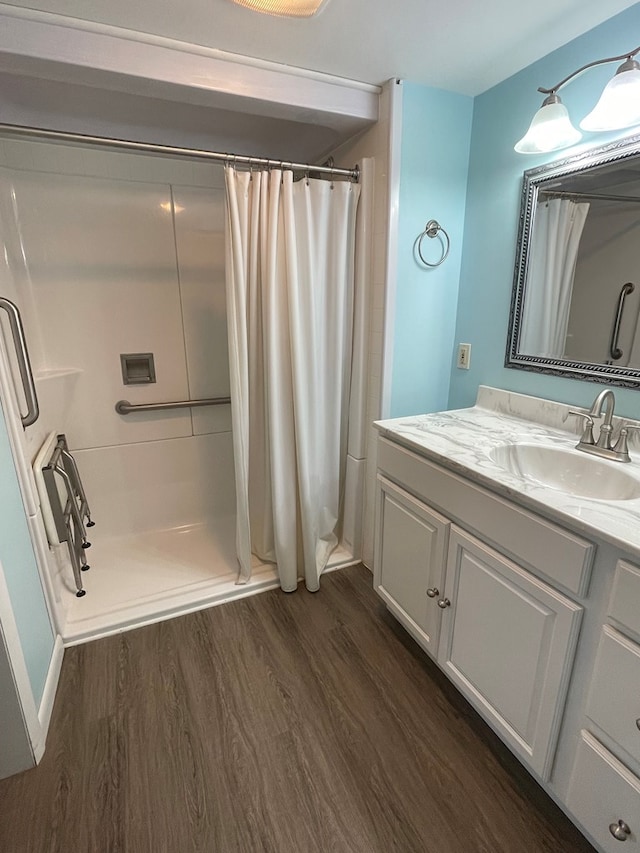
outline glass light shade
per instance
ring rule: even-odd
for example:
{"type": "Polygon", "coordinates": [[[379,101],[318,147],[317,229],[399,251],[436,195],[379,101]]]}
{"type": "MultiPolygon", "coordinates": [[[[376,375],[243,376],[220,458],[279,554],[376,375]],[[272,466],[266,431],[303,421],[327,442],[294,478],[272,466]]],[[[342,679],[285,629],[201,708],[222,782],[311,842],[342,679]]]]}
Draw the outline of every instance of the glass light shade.
{"type": "Polygon", "coordinates": [[[580,123],[581,128],[588,131],[603,131],[627,128],[640,123],[640,67],[634,62],[635,67],[629,70],[619,71],[607,84],[596,106],[580,123]]]}
{"type": "Polygon", "coordinates": [[[548,152],[567,147],[579,141],[583,135],[571,124],[566,107],[558,99],[554,102],[545,102],[535,115],[526,134],[514,147],[517,152],[530,154],[548,152]]]}
{"type": "Polygon", "coordinates": [[[287,17],[310,17],[316,14],[327,0],[233,0],[238,4],[254,11],[276,16],[287,17]]]}

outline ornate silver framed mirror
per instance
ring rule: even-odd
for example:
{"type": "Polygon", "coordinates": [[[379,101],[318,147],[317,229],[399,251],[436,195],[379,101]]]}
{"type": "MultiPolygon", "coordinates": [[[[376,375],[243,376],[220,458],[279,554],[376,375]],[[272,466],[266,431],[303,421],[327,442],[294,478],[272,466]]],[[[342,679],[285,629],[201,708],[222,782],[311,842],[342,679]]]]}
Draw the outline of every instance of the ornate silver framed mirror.
{"type": "Polygon", "coordinates": [[[630,387],[640,387],[640,135],[636,135],[582,154],[524,172],[519,229],[505,366],[630,387]]]}

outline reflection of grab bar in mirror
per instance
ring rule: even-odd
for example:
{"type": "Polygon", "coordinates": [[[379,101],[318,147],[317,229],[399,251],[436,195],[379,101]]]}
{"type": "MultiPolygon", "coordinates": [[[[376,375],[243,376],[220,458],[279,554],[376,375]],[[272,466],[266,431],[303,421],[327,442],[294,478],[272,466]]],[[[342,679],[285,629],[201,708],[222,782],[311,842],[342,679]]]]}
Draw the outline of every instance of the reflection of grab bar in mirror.
{"type": "Polygon", "coordinates": [[[622,286],[619,296],[616,313],[610,341],[609,354],[613,360],[618,360],[622,357],[623,352],[618,346],[618,341],[625,300],[627,295],[631,294],[635,288],[634,283],[628,282],[622,286]]]}

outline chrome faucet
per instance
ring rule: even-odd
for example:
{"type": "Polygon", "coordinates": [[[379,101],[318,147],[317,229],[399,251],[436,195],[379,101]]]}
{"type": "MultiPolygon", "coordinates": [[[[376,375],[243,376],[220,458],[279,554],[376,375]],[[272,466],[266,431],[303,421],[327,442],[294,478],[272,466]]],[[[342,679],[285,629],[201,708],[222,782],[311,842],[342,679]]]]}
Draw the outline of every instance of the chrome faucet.
{"type": "Polygon", "coordinates": [[[615,444],[612,444],[612,437],[613,427],[612,422],[615,405],[615,397],[612,389],[604,389],[596,397],[588,413],[575,411],[570,411],[568,414],[584,418],[586,422],[583,433],[576,447],[579,450],[610,460],[624,462],[630,462],[627,437],[630,430],[640,430],[640,426],[625,425],[621,428],[615,444]],[[595,418],[603,418],[596,442],[593,432],[595,418]],[[604,406],[604,417],[602,412],[604,406]]]}
{"type": "Polygon", "coordinates": [[[596,447],[605,450],[612,450],[611,437],[613,428],[612,421],[615,404],[615,397],[612,389],[604,389],[596,397],[589,412],[589,417],[593,419],[602,417],[602,410],[604,405],[605,411],[603,421],[600,427],[599,434],[596,447]]]}

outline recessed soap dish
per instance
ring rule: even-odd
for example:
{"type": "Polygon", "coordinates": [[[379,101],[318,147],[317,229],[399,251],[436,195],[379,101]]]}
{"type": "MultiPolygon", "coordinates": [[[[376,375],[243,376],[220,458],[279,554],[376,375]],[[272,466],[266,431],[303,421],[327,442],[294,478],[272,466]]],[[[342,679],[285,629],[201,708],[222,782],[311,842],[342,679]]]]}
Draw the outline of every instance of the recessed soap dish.
{"type": "Polygon", "coordinates": [[[153,353],[129,353],[120,355],[123,383],[124,385],[147,384],[151,384],[156,382],[155,366],[153,353]]]}

